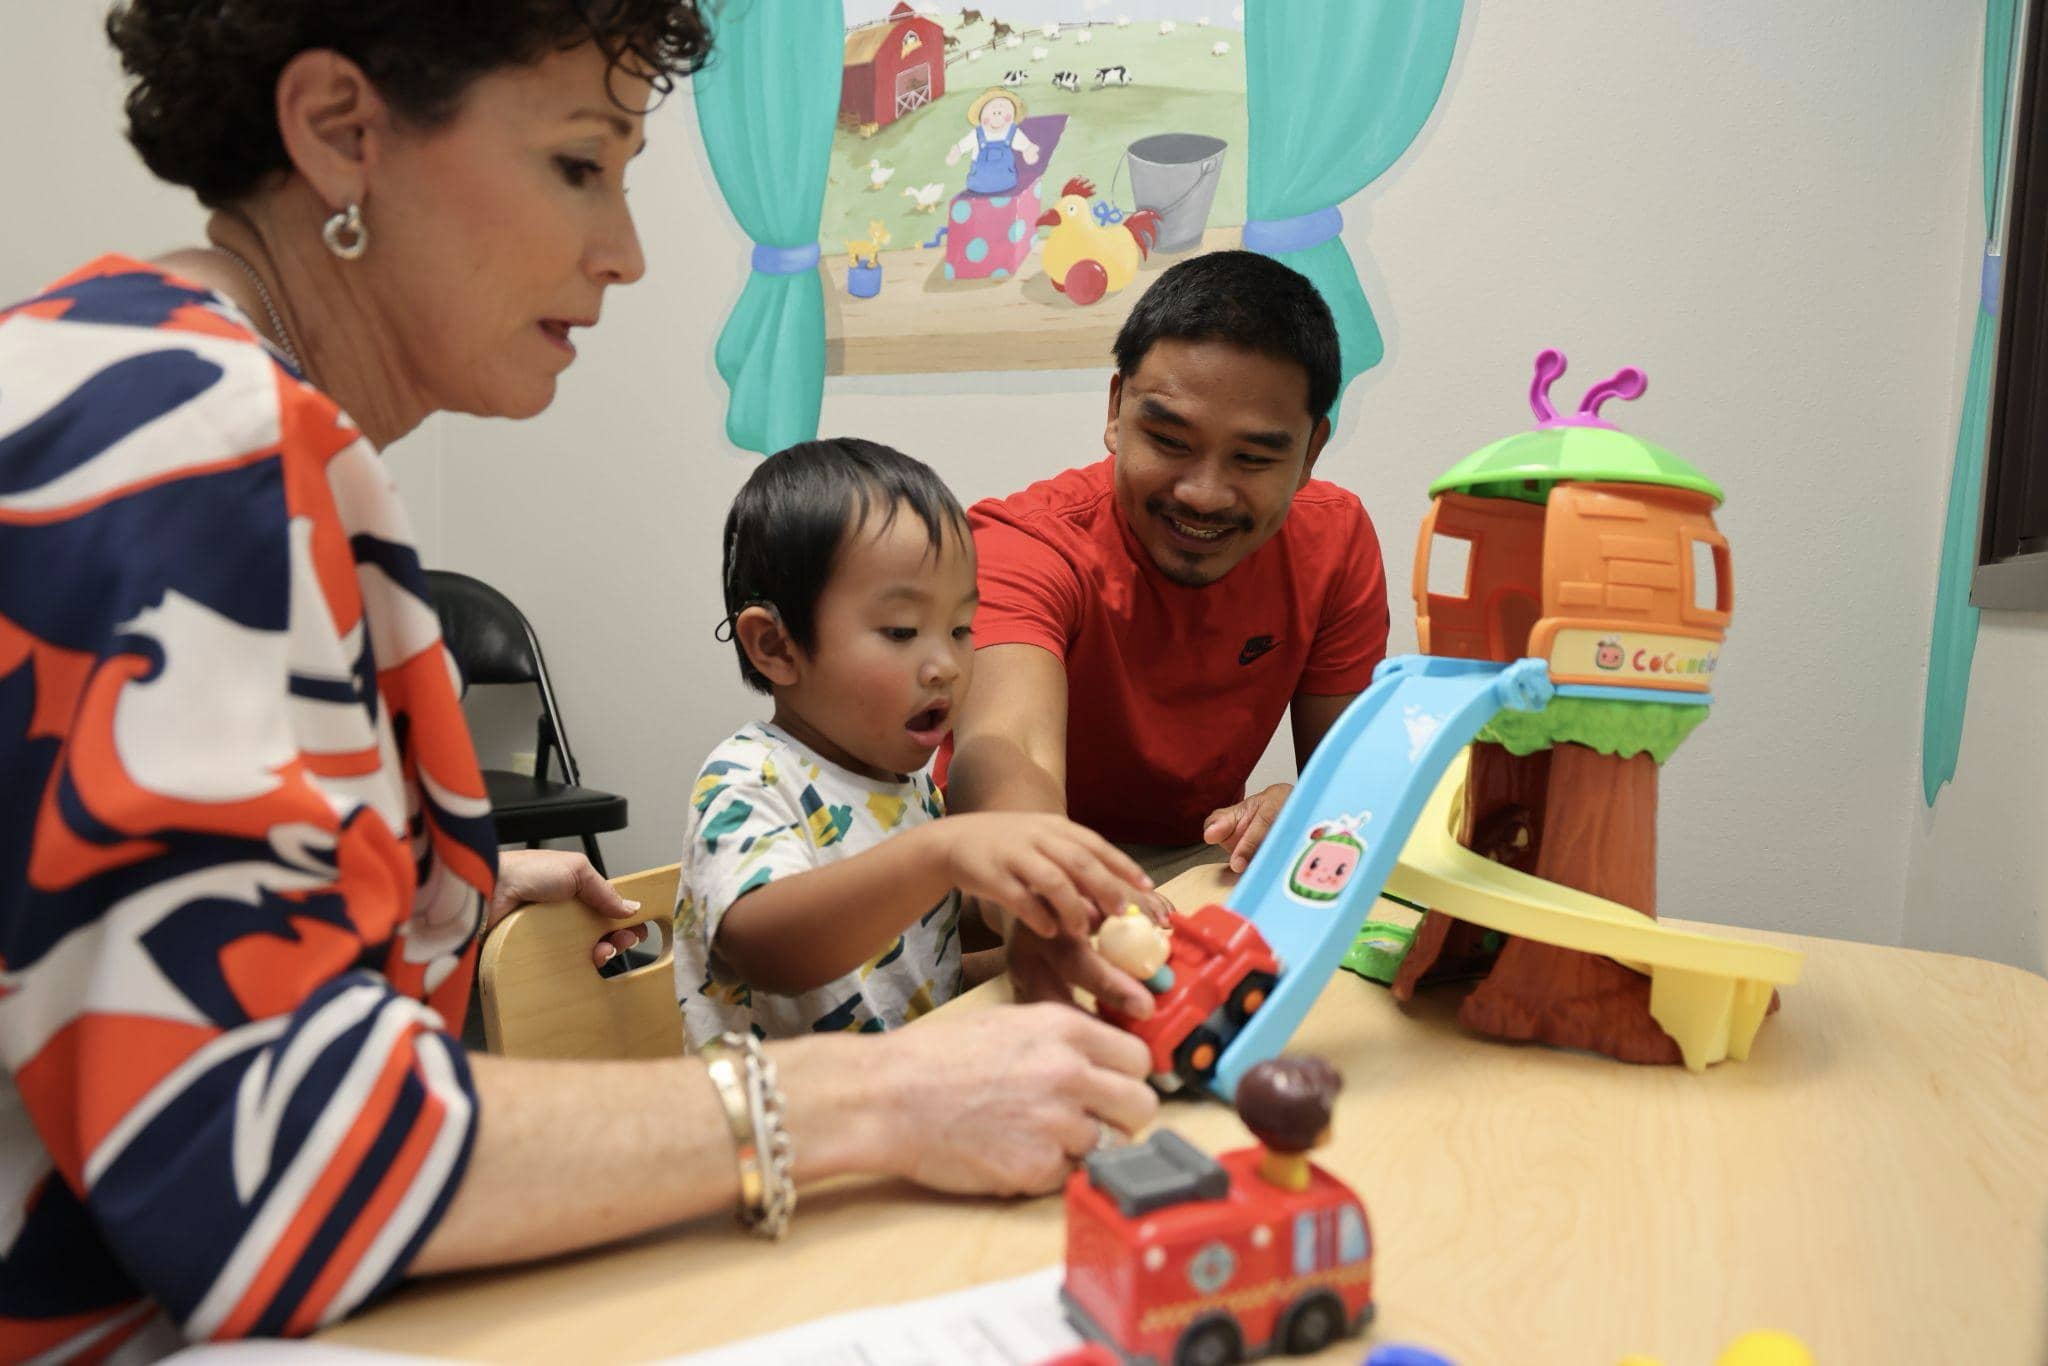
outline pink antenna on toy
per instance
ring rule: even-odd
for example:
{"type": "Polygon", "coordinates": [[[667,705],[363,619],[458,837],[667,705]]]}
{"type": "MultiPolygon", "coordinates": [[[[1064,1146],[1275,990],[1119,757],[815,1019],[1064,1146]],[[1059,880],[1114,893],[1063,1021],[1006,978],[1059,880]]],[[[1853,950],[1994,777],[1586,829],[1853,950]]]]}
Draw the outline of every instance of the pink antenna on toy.
{"type": "Polygon", "coordinates": [[[1647,377],[1638,367],[1628,366],[1620,370],[1613,376],[1596,384],[1586,392],[1578,411],[1578,417],[1592,423],[1607,425],[1600,417],[1600,408],[1607,400],[1617,398],[1627,401],[1637,399],[1647,390],[1647,377]]]}
{"type": "Polygon", "coordinates": [[[1553,348],[1545,348],[1534,360],[1534,375],[1529,393],[1530,406],[1541,424],[1547,425],[1558,421],[1559,416],[1549,397],[1549,390],[1556,380],[1563,375],[1567,367],[1567,361],[1563,353],[1553,348]]]}

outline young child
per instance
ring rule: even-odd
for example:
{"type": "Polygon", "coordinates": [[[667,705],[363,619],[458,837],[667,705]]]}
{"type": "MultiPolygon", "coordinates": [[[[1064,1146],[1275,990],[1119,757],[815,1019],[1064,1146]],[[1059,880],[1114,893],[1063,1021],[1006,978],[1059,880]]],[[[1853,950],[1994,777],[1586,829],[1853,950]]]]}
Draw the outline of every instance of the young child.
{"type": "Polygon", "coordinates": [[[967,695],[973,660],[971,627],[977,603],[973,544],[961,508],[929,467],[867,440],[805,442],[765,460],[739,492],[725,524],[723,567],[727,619],[744,680],[775,700],[771,720],[747,725],[710,753],[694,786],[676,915],[675,974],[691,1047],[732,1029],[774,1038],[814,1031],[890,1029],[931,1009],[960,991],[959,893],[997,905],[1040,933],[1082,935],[1151,883],[1137,865],[1096,834],[1055,815],[1005,812],[942,819],[941,798],[925,768],[967,695]]]}

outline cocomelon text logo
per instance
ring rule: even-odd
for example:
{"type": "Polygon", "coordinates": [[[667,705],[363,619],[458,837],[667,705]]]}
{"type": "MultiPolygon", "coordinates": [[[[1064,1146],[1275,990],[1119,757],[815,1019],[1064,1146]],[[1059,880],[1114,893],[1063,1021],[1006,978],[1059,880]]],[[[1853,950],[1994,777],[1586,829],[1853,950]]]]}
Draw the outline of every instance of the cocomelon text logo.
{"type": "Polygon", "coordinates": [[[1549,654],[1553,673],[1565,677],[1602,676],[1629,683],[1655,685],[1667,681],[1677,687],[1705,688],[1718,666],[1718,641],[1667,634],[1603,632],[1580,628],[1559,631],[1549,654]]]}
{"type": "Polygon", "coordinates": [[[1674,651],[1655,652],[1638,648],[1630,658],[1630,666],[1635,671],[1655,674],[1684,675],[1711,674],[1717,666],[1718,658],[1715,654],[1684,654],[1674,651]]]}
{"type": "Polygon", "coordinates": [[[1367,845],[1359,830],[1372,816],[1367,812],[1318,823],[1309,830],[1306,847],[1297,858],[1289,875],[1286,890],[1295,899],[1312,904],[1322,904],[1336,900],[1363,859],[1367,845]]]}

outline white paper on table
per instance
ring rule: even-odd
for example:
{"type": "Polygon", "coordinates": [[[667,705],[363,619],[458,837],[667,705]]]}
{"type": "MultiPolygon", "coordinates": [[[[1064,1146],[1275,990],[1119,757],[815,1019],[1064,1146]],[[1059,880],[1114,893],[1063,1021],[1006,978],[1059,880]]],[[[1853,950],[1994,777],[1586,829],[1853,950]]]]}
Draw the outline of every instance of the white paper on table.
{"type": "Polygon", "coordinates": [[[1057,1300],[1063,1269],[1057,1266],[1018,1277],[924,1300],[845,1313],[707,1351],[666,1359],[661,1366],[1033,1366],[1079,1345],[1083,1341],[1065,1319],[1057,1300]]]}

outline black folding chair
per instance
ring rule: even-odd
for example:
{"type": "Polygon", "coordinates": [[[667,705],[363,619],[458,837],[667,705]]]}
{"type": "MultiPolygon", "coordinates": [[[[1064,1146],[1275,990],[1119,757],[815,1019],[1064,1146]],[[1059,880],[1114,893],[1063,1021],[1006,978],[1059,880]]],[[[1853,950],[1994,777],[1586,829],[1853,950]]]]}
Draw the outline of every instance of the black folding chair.
{"type": "Polygon", "coordinates": [[[483,775],[499,843],[535,846],[545,839],[579,837],[592,864],[602,876],[606,874],[596,834],[621,829],[628,823],[626,798],[584,786],[564,730],[538,639],[526,618],[506,596],[478,579],[455,572],[431,570],[425,575],[444,637],[461,671],[464,696],[472,685],[530,685],[537,691],[541,705],[533,774],[485,769],[483,775]],[[548,778],[549,758],[558,756],[562,781],[548,778]]]}

